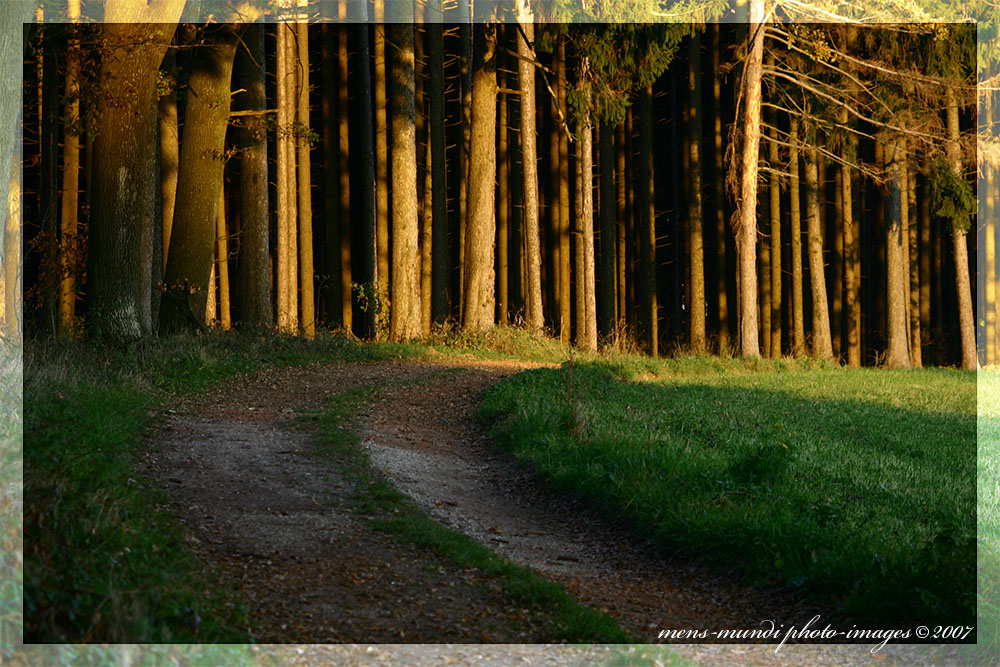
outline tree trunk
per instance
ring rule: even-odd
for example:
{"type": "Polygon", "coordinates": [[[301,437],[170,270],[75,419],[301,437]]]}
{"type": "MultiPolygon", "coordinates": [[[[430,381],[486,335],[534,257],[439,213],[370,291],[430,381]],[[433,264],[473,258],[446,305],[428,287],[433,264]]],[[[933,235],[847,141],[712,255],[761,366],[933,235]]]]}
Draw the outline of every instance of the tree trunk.
{"type": "Polygon", "coordinates": [[[753,42],[745,65],[745,79],[746,93],[744,97],[745,110],[743,140],[741,213],[737,237],[741,298],[741,355],[751,357],[759,357],[759,335],[757,315],[756,237],[757,233],[756,209],[757,199],[757,170],[760,128],[761,96],[761,82],[764,30],[764,0],[750,0],[750,29],[753,42]]]}
{"type": "Polygon", "coordinates": [[[392,258],[392,297],[390,327],[390,336],[393,340],[402,341],[420,338],[422,331],[420,301],[419,247],[415,121],[415,65],[413,27],[411,22],[391,23],[386,37],[393,47],[391,62],[392,145],[392,209],[393,231],[392,258]]]}
{"type": "Polygon", "coordinates": [[[578,280],[582,280],[584,288],[584,328],[582,338],[584,350],[597,352],[597,327],[595,281],[593,177],[593,126],[591,113],[592,105],[592,92],[589,77],[589,63],[587,57],[581,57],[579,80],[583,89],[582,130],[579,149],[580,154],[581,188],[582,206],[578,213],[583,232],[579,240],[583,249],[583,265],[578,268],[578,280]]]}
{"type": "Polygon", "coordinates": [[[689,303],[689,329],[690,351],[696,355],[705,352],[706,340],[705,273],[704,269],[701,147],[702,125],[700,110],[702,106],[701,97],[701,42],[700,33],[696,32],[689,44],[690,65],[688,72],[688,89],[690,169],[690,195],[688,213],[689,255],[691,279],[690,283],[691,299],[689,303]]]}
{"type": "Polygon", "coordinates": [[[389,184],[388,126],[386,92],[386,43],[385,0],[374,0],[374,46],[375,72],[374,76],[375,96],[375,141],[376,159],[377,263],[376,282],[380,300],[385,298],[394,299],[390,294],[391,277],[390,272],[389,239],[389,201],[388,190],[389,184]]]}
{"type": "Polygon", "coordinates": [[[799,166],[798,121],[794,116],[790,121],[790,140],[791,145],[789,165],[790,223],[792,257],[793,353],[797,358],[805,355],[804,309],[802,245],[799,181],[799,166]]]}
{"type": "Polygon", "coordinates": [[[89,235],[88,284],[87,288],[89,325],[93,333],[124,341],[140,339],[152,334],[151,291],[155,189],[159,186],[156,175],[156,103],[155,90],[159,66],[173,34],[181,9],[172,5],[161,13],[155,13],[156,25],[108,23],[101,28],[109,50],[102,63],[98,109],[101,125],[94,143],[93,190],[89,235]]]}
{"type": "MultiPolygon", "coordinates": [[[[349,91],[351,84],[349,73],[348,42],[348,32],[346,26],[339,26],[338,31],[339,35],[337,57],[337,96],[338,160],[337,171],[339,178],[338,188],[339,202],[338,225],[339,238],[333,239],[337,242],[339,253],[339,260],[336,264],[339,269],[339,285],[334,285],[331,289],[339,289],[340,295],[338,300],[341,310],[339,317],[343,331],[350,333],[353,328],[353,321],[351,237],[351,189],[350,160],[349,91]]],[[[342,0],[340,4],[342,20],[346,18],[346,1],[342,0]]]]}
{"type": "Polygon", "coordinates": [[[449,265],[447,238],[448,233],[445,130],[443,30],[439,21],[428,24],[429,88],[429,112],[431,155],[432,199],[432,262],[431,311],[432,321],[439,324],[444,322],[448,315],[449,309],[448,297],[449,265]]]}
{"type": "MultiPolygon", "coordinates": [[[[975,325],[973,315],[967,244],[967,231],[952,224],[952,236],[955,253],[955,266],[959,316],[959,326],[962,356],[962,368],[968,370],[976,370],[978,363],[975,336],[975,325]]],[[[962,160],[959,145],[959,130],[958,107],[954,90],[948,87],[946,95],[947,104],[948,158],[954,171],[958,174],[962,174],[962,160]]]]}
{"type": "MultiPolygon", "coordinates": [[[[560,338],[563,343],[569,344],[571,339],[571,322],[572,316],[571,285],[569,176],[569,161],[568,138],[563,128],[555,121],[555,130],[558,136],[559,156],[555,166],[558,171],[559,223],[558,229],[559,249],[559,270],[560,338]]],[[[566,51],[565,38],[559,38],[555,58],[555,67],[557,78],[558,107],[564,115],[567,111],[567,102],[566,51]]]]}
{"type": "Polygon", "coordinates": [[[904,270],[903,226],[902,217],[903,213],[902,162],[904,158],[896,139],[884,146],[888,173],[889,217],[887,233],[887,342],[886,365],[890,368],[909,368],[911,364],[907,347],[908,325],[907,311],[908,275],[904,270]]]}
{"type": "MultiPolygon", "coordinates": [[[[771,270],[770,281],[771,290],[770,337],[770,346],[769,357],[780,358],[782,354],[782,329],[781,325],[782,301],[782,245],[780,203],[780,181],[776,171],[772,171],[769,177],[770,197],[770,266],[771,270]]],[[[772,134],[774,141],[769,142],[769,163],[772,170],[777,170],[779,161],[778,134],[776,128],[772,134]]],[[[775,128],[777,125],[777,113],[775,112],[773,119],[775,128]]]]}
{"type": "Polygon", "coordinates": [[[217,28],[206,28],[203,45],[198,47],[192,60],[183,134],[181,141],[176,205],[164,278],[168,291],[161,304],[160,328],[165,333],[205,324],[202,320],[208,292],[208,280],[212,269],[217,228],[218,205],[223,187],[225,138],[230,113],[231,79],[234,58],[239,35],[234,24],[224,24],[217,28]]]}
{"type": "Polygon", "coordinates": [[[608,339],[614,330],[618,303],[616,287],[617,278],[616,265],[619,243],[616,227],[616,213],[618,201],[615,185],[615,162],[616,158],[614,136],[615,128],[609,122],[601,120],[599,127],[599,133],[600,241],[600,256],[599,273],[600,297],[597,304],[598,324],[598,331],[601,337],[608,339]]]}
{"type": "Polygon", "coordinates": [[[215,245],[215,272],[218,288],[218,319],[220,327],[224,330],[229,330],[231,326],[231,312],[228,261],[228,238],[226,208],[225,187],[220,189],[216,220],[217,227],[215,245]]]}
{"type": "Polygon", "coordinates": [[[820,220],[818,149],[813,145],[808,148],[805,169],[809,262],[812,303],[812,357],[819,359],[832,359],[832,346],[823,253],[823,238],[820,220]]]}
{"type": "MultiPolygon", "coordinates": [[[[65,87],[66,108],[64,121],[63,176],[62,194],[60,208],[60,286],[57,333],[59,341],[66,342],[71,340],[74,334],[76,295],[76,276],[81,273],[80,251],[77,237],[78,227],[80,154],[78,126],[80,117],[79,95],[80,91],[80,44],[76,27],[74,25],[67,44],[65,87]]],[[[79,4],[71,5],[70,21],[79,21],[79,4]]]]}
{"type": "MultiPolygon", "coordinates": [[[[852,174],[847,164],[841,166],[841,189],[844,260],[844,305],[846,316],[846,346],[846,355],[848,366],[861,367],[860,324],[860,241],[853,214],[853,201],[852,174]]],[[[857,152],[856,139],[848,138],[844,156],[848,162],[855,161],[857,152]]],[[[841,124],[847,124],[847,112],[844,108],[839,115],[841,124]]]]}
{"type": "Polygon", "coordinates": [[[360,154],[361,204],[361,293],[359,298],[364,324],[362,334],[365,339],[372,340],[376,337],[376,313],[377,309],[376,292],[377,279],[376,202],[375,191],[377,186],[375,161],[374,122],[371,104],[367,101],[372,99],[369,39],[366,8],[363,4],[361,21],[355,27],[358,50],[358,70],[357,75],[360,125],[358,135],[360,142],[358,149],[360,154]]]}
{"type": "Polygon", "coordinates": [[[496,67],[496,26],[492,24],[477,24],[474,29],[472,104],[469,173],[468,216],[465,259],[466,263],[464,329],[471,332],[483,331],[492,327],[495,308],[493,257],[496,231],[494,188],[496,169],[496,110],[497,90],[496,67]]]}
{"type": "MultiPolygon", "coordinates": [[[[296,24],[297,46],[297,69],[299,77],[297,83],[297,118],[299,133],[297,137],[298,174],[297,179],[298,188],[299,272],[299,291],[301,303],[301,327],[306,338],[314,339],[316,322],[315,318],[312,213],[312,198],[311,161],[310,156],[311,144],[305,133],[311,129],[309,96],[310,82],[308,42],[308,20],[301,17],[296,24]]],[[[305,0],[300,0],[300,6],[305,0]]]]}
{"type": "Polygon", "coordinates": [[[535,75],[534,67],[528,59],[533,57],[534,26],[530,3],[526,0],[517,0],[517,19],[520,30],[517,39],[519,96],[521,105],[520,118],[520,130],[524,191],[524,206],[523,229],[526,250],[527,306],[527,324],[530,329],[541,330],[544,325],[541,291],[541,259],[538,210],[539,211],[536,134],[535,75]]]}
{"type": "Polygon", "coordinates": [[[639,107],[640,137],[638,214],[639,218],[639,294],[640,322],[649,346],[649,354],[654,357],[658,357],[658,311],[656,281],[655,248],[654,196],[652,143],[652,86],[647,86],[641,94],[639,107]]]}
{"type": "Polygon", "coordinates": [[[916,196],[916,169],[910,169],[908,175],[908,234],[909,254],[908,258],[909,274],[910,347],[911,362],[913,366],[919,368],[923,366],[922,358],[920,318],[920,261],[921,253],[919,245],[919,227],[916,196]]]}
{"type": "Polygon", "coordinates": [[[297,197],[295,163],[294,121],[296,114],[296,84],[294,33],[292,25],[287,20],[279,20],[277,27],[276,103],[277,107],[277,182],[276,186],[278,218],[277,225],[277,319],[279,332],[294,333],[298,327],[297,253],[297,197]]]}
{"type": "MultiPolygon", "coordinates": [[[[243,326],[253,329],[269,328],[272,323],[269,236],[269,201],[266,124],[261,116],[249,116],[242,121],[239,135],[242,148],[240,155],[240,197],[239,302],[240,318],[243,326]]],[[[244,108],[248,111],[263,112],[266,106],[264,32],[264,25],[256,22],[245,29],[243,39],[247,50],[239,53],[235,64],[236,87],[246,89],[244,108]]]]}
{"type": "MultiPolygon", "coordinates": [[[[505,326],[508,322],[509,304],[508,288],[509,284],[508,257],[509,219],[508,113],[507,111],[508,99],[504,92],[499,92],[499,103],[497,168],[496,215],[497,229],[495,265],[496,267],[497,321],[505,326]]],[[[501,88],[505,87],[502,68],[498,68],[498,78],[501,88]]]]}
{"type": "Polygon", "coordinates": [[[712,34],[711,63],[713,74],[713,146],[714,168],[714,200],[716,259],[716,302],[718,322],[718,348],[720,354],[728,354],[730,346],[729,306],[727,288],[727,271],[726,244],[728,231],[725,220],[725,174],[723,166],[724,156],[723,146],[721,81],[723,76],[720,70],[721,35],[719,24],[714,24],[711,29],[712,34]]]}

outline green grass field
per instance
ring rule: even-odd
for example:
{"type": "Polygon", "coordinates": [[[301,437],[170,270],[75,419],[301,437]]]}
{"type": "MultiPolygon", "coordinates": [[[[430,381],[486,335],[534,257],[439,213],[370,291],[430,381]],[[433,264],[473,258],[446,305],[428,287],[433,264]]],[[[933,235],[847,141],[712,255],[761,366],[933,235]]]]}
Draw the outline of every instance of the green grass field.
{"type": "Polygon", "coordinates": [[[753,582],[783,585],[816,594],[839,605],[860,622],[976,625],[976,383],[975,374],[944,370],[909,371],[857,370],[799,362],[683,358],[664,361],[590,362],[530,371],[511,378],[489,392],[480,416],[493,422],[498,441],[558,489],[579,494],[629,520],[661,543],[741,569],[753,582]]]}

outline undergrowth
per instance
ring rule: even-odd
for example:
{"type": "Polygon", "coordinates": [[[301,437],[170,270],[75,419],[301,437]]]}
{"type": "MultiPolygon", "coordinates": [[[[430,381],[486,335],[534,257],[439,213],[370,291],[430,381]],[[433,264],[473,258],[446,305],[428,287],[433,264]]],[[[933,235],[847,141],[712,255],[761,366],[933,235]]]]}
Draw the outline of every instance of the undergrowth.
{"type": "Polygon", "coordinates": [[[574,492],[628,520],[662,544],[739,568],[753,581],[816,594],[844,608],[852,618],[877,624],[975,625],[976,502],[975,397],[973,374],[942,370],[902,372],[846,369],[806,362],[691,357],[666,360],[631,360],[565,364],[562,368],[532,370],[506,380],[488,393],[480,416],[492,422],[497,440],[559,490],[574,492]]]}

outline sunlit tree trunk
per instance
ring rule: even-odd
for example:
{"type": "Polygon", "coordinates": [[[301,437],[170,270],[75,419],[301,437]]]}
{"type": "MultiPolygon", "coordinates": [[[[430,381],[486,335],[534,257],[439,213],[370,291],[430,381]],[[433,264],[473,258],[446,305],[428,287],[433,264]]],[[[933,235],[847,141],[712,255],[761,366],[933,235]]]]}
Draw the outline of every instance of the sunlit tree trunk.
{"type": "Polygon", "coordinates": [[[375,128],[376,200],[377,222],[376,236],[377,246],[377,266],[376,279],[378,292],[382,296],[392,298],[390,294],[389,219],[390,214],[388,192],[388,125],[386,91],[386,43],[385,0],[374,0],[374,62],[375,128]]]}
{"type": "Polygon", "coordinates": [[[806,157],[805,174],[810,281],[812,300],[812,356],[818,359],[832,359],[832,346],[823,253],[823,238],[820,220],[818,150],[814,144],[807,149],[806,157]]]}
{"type": "Polygon", "coordinates": [[[440,22],[433,22],[428,25],[429,110],[432,193],[432,257],[431,314],[433,322],[442,323],[447,317],[449,309],[448,297],[449,265],[447,238],[448,233],[445,130],[445,106],[443,32],[440,22]]]}
{"type": "Polygon", "coordinates": [[[517,36],[519,97],[521,105],[520,118],[520,131],[522,158],[524,208],[523,227],[526,255],[526,320],[529,328],[539,330],[544,326],[541,290],[541,254],[540,247],[536,128],[535,75],[534,67],[529,60],[532,56],[531,44],[534,40],[534,18],[528,0],[517,0],[517,21],[520,29],[517,36]]]}
{"type": "Polygon", "coordinates": [[[902,162],[905,158],[896,139],[884,145],[888,174],[888,183],[889,221],[886,229],[887,253],[887,342],[886,365],[890,368],[909,368],[911,364],[907,347],[908,325],[907,311],[908,275],[904,270],[904,240],[902,216],[904,212],[902,178],[902,162]]]}
{"type": "Polygon", "coordinates": [[[609,122],[601,120],[599,127],[600,242],[599,246],[600,254],[599,272],[600,298],[597,303],[598,323],[598,333],[606,340],[614,330],[617,306],[616,283],[618,279],[616,269],[619,241],[616,228],[616,210],[618,202],[615,186],[615,165],[614,128],[609,122]]]}
{"type": "Polygon", "coordinates": [[[277,261],[276,282],[277,320],[278,330],[285,333],[293,333],[297,327],[297,292],[293,269],[296,258],[294,241],[297,216],[297,203],[295,195],[295,164],[292,126],[295,115],[294,73],[292,53],[293,32],[287,21],[279,20],[277,24],[276,85],[277,127],[276,176],[277,222],[276,233],[277,261]]]}
{"type": "MultiPolygon", "coordinates": [[[[844,257],[844,305],[846,317],[846,342],[845,349],[847,362],[850,366],[859,367],[861,363],[860,330],[860,240],[853,214],[853,199],[852,176],[850,168],[845,164],[841,167],[841,177],[840,184],[841,190],[844,257]]],[[[855,138],[848,138],[845,150],[845,159],[850,162],[856,159],[857,147],[855,138]]],[[[839,115],[841,124],[847,124],[847,112],[844,108],[839,115]]]]}
{"type": "Polygon", "coordinates": [[[468,217],[465,258],[466,262],[464,329],[473,333],[493,327],[495,310],[494,247],[496,231],[495,210],[496,140],[496,111],[497,89],[496,66],[496,26],[492,24],[477,24],[474,29],[472,103],[469,172],[468,217]]]}
{"type": "Polygon", "coordinates": [[[702,354],[706,347],[706,320],[703,233],[701,138],[702,133],[701,106],[701,42],[700,33],[696,32],[689,42],[690,65],[688,72],[689,115],[690,185],[691,192],[688,211],[689,222],[688,228],[690,251],[691,299],[689,303],[689,336],[691,353],[702,354]]]}
{"type": "MultiPolygon", "coordinates": [[[[308,40],[308,19],[302,15],[296,23],[297,63],[297,119],[299,131],[297,138],[298,178],[298,208],[299,290],[301,305],[301,325],[304,335],[311,340],[315,335],[314,267],[313,253],[310,142],[305,133],[311,129],[309,94],[310,82],[308,40]]],[[[304,8],[306,0],[299,0],[299,6],[304,8]]]]}
{"type": "MultiPolygon", "coordinates": [[[[393,231],[392,258],[392,297],[390,325],[390,338],[401,341],[419,338],[422,332],[420,301],[419,238],[417,188],[414,36],[412,23],[405,21],[406,17],[393,16],[402,22],[389,24],[387,39],[392,45],[391,69],[392,140],[392,209],[393,231]]],[[[412,22],[412,10],[409,17],[412,22]]]]}
{"type": "MultiPolygon", "coordinates": [[[[60,208],[60,285],[57,333],[59,341],[69,341],[73,334],[76,298],[76,277],[79,272],[80,256],[77,236],[79,201],[80,150],[79,133],[80,105],[79,101],[80,85],[80,42],[74,26],[68,39],[66,55],[64,136],[62,177],[63,181],[60,208]]],[[[77,0],[69,3],[68,19],[76,24],[80,18],[80,4],[77,0]]]]}
{"type": "Polygon", "coordinates": [[[215,248],[216,252],[215,263],[215,273],[217,277],[218,293],[218,316],[219,326],[224,330],[229,330],[231,326],[231,312],[228,260],[229,256],[225,191],[223,187],[220,193],[217,211],[217,227],[215,248]]]}
{"type": "MultiPolygon", "coordinates": [[[[375,292],[377,280],[376,201],[375,191],[377,186],[374,134],[374,119],[370,104],[361,104],[359,113],[360,125],[357,135],[359,139],[361,194],[360,210],[361,244],[361,293],[359,301],[363,315],[363,336],[370,341],[376,337],[376,317],[375,292]]],[[[372,92],[369,41],[366,5],[362,4],[360,21],[355,27],[356,41],[358,50],[357,95],[358,100],[371,100],[372,92]]]]}
{"type": "MultiPolygon", "coordinates": [[[[559,254],[559,298],[560,312],[559,325],[561,342],[568,344],[571,339],[572,306],[571,297],[571,265],[569,179],[569,155],[568,138],[565,131],[557,125],[554,129],[558,134],[559,156],[556,166],[558,170],[559,224],[558,228],[559,254]]],[[[565,37],[558,41],[555,57],[555,67],[557,78],[558,107],[565,115],[567,111],[566,91],[567,87],[566,66],[566,52],[565,37]]]]}
{"type": "Polygon", "coordinates": [[[597,352],[597,327],[595,281],[593,177],[593,126],[591,113],[592,105],[592,91],[589,79],[589,63],[587,57],[582,57],[578,77],[583,93],[583,106],[581,122],[581,136],[579,149],[581,180],[581,201],[582,205],[577,214],[582,228],[579,241],[582,245],[583,263],[578,269],[578,280],[582,281],[584,288],[584,311],[582,339],[582,349],[597,352]]]}
{"type": "MultiPolygon", "coordinates": [[[[952,233],[955,255],[955,266],[959,316],[959,326],[962,356],[962,368],[973,371],[978,365],[977,357],[969,269],[968,253],[966,241],[967,231],[953,225],[952,233]]],[[[959,147],[959,130],[958,107],[955,93],[952,88],[947,88],[947,99],[948,158],[955,173],[962,173],[961,151],[959,147]]]]}
{"type": "Polygon", "coordinates": [[[711,54],[713,115],[714,207],[716,268],[716,305],[718,321],[718,342],[720,354],[727,354],[730,345],[729,303],[727,289],[727,229],[725,217],[725,174],[723,166],[722,100],[721,91],[722,74],[720,68],[721,35],[719,25],[715,24],[711,26],[712,43],[711,54]]]}
{"type": "MultiPolygon", "coordinates": [[[[509,284],[508,250],[509,226],[509,177],[508,154],[509,149],[508,134],[508,99],[506,93],[499,92],[499,117],[498,121],[497,178],[496,215],[497,229],[495,261],[496,269],[497,321],[505,326],[508,322],[509,304],[508,288],[509,284]]],[[[501,68],[498,68],[498,78],[501,88],[505,87],[505,78],[501,68]]]]}
{"type": "Polygon", "coordinates": [[[763,29],[764,11],[764,0],[750,0],[749,14],[752,43],[745,67],[745,114],[744,118],[740,220],[737,235],[741,299],[741,352],[742,356],[759,357],[759,333],[757,311],[756,239],[757,231],[757,169],[760,128],[761,94],[761,80],[764,33],[763,29]]]}

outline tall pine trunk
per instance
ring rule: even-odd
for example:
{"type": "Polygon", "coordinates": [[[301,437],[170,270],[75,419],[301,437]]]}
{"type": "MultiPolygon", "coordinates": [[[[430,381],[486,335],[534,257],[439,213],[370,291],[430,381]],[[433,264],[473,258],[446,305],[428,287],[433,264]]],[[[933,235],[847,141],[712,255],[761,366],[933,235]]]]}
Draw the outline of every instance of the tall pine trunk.
{"type": "Polygon", "coordinates": [[[376,282],[380,302],[387,297],[392,299],[390,294],[389,219],[390,214],[388,190],[389,186],[388,126],[386,91],[386,49],[385,0],[374,0],[374,71],[375,127],[376,201],[377,228],[376,233],[377,261],[376,282]]]}
{"type": "Polygon", "coordinates": [[[769,357],[778,358],[782,356],[782,245],[780,203],[780,182],[777,172],[779,157],[777,129],[777,112],[773,116],[774,129],[772,133],[773,140],[768,143],[768,161],[772,170],[769,176],[770,216],[770,284],[771,288],[770,339],[769,357]]]}
{"type": "Polygon", "coordinates": [[[655,249],[656,244],[653,195],[654,191],[653,175],[652,132],[652,86],[648,86],[642,91],[639,103],[640,142],[638,190],[639,242],[639,294],[640,324],[649,347],[649,354],[654,357],[658,357],[658,310],[656,280],[655,249]]]}
{"type": "Polygon", "coordinates": [[[815,145],[811,145],[806,152],[805,177],[807,208],[807,220],[810,282],[812,301],[812,357],[819,359],[833,359],[832,346],[823,252],[823,238],[820,217],[819,166],[818,151],[815,145]]]}
{"type": "MultiPolygon", "coordinates": [[[[301,17],[296,24],[297,48],[297,70],[299,75],[297,87],[297,118],[299,133],[297,137],[297,151],[298,167],[297,182],[298,186],[299,276],[299,289],[301,304],[301,325],[304,335],[311,340],[315,335],[315,317],[313,252],[310,142],[306,134],[311,126],[309,96],[310,82],[308,40],[308,20],[301,17]]],[[[300,0],[301,8],[305,0],[300,0]]]]}
{"type": "Polygon", "coordinates": [[[440,22],[432,22],[427,26],[429,82],[428,90],[429,104],[430,148],[432,191],[431,203],[432,209],[432,232],[431,317],[433,322],[441,324],[447,318],[449,309],[448,296],[449,268],[448,245],[446,162],[444,95],[444,66],[443,33],[440,22]]]}
{"type": "Polygon", "coordinates": [[[528,328],[538,330],[544,326],[541,290],[541,255],[540,246],[536,127],[535,78],[534,66],[528,61],[533,57],[531,44],[534,40],[534,20],[528,0],[517,0],[518,34],[517,38],[519,98],[521,103],[520,116],[520,131],[522,162],[524,206],[523,231],[525,241],[527,290],[526,317],[528,328]]]}
{"type": "Polygon", "coordinates": [[[358,296],[363,318],[363,337],[369,340],[376,338],[377,301],[376,296],[377,273],[376,232],[376,171],[373,110],[370,101],[372,97],[371,68],[366,6],[362,4],[361,22],[355,26],[356,42],[358,46],[358,93],[357,97],[361,102],[359,112],[360,125],[358,133],[359,140],[361,193],[360,211],[361,243],[361,292],[358,296]]]}
{"type": "Polygon", "coordinates": [[[903,243],[903,195],[901,162],[904,158],[897,140],[893,139],[884,146],[888,175],[888,192],[889,220],[886,228],[887,314],[887,340],[886,365],[890,368],[910,368],[910,363],[907,341],[908,333],[907,302],[907,289],[908,275],[904,272],[903,243]]]}
{"type": "Polygon", "coordinates": [[[701,34],[696,32],[689,42],[690,65],[688,72],[689,145],[690,183],[690,194],[688,212],[688,233],[690,270],[689,337],[691,353],[702,354],[706,347],[706,320],[702,204],[701,151],[702,122],[701,117],[701,34]]]}
{"type": "MultiPolygon", "coordinates": [[[[841,346],[846,352],[847,364],[856,368],[861,366],[860,326],[860,240],[853,214],[853,201],[852,174],[850,168],[845,163],[841,168],[841,190],[844,260],[844,303],[846,326],[846,344],[841,346]]],[[[856,159],[857,149],[857,140],[850,136],[846,141],[845,158],[847,162],[852,162],[856,159]]],[[[840,124],[846,124],[848,119],[846,108],[840,111],[840,124]]]]}
{"type": "MultiPolygon", "coordinates": [[[[79,134],[77,128],[80,116],[80,44],[77,29],[74,25],[68,39],[66,58],[65,91],[66,107],[64,121],[64,136],[62,176],[63,180],[60,208],[60,286],[57,333],[59,341],[67,342],[73,334],[76,300],[76,277],[80,270],[78,240],[77,236],[78,228],[80,155],[79,134]]],[[[69,19],[75,22],[79,20],[80,3],[71,3],[69,19]]]]}
{"type": "MultiPolygon", "coordinates": [[[[955,257],[955,266],[959,316],[959,326],[963,369],[976,370],[978,363],[975,336],[975,326],[973,314],[967,243],[967,230],[952,224],[952,235],[955,257]]],[[[948,158],[954,171],[958,174],[962,173],[961,151],[959,147],[959,127],[958,108],[955,91],[948,87],[946,95],[947,108],[948,158]]]]}
{"type": "Polygon", "coordinates": [[[393,340],[402,341],[419,338],[422,332],[420,292],[416,145],[415,68],[413,25],[409,22],[391,23],[386,38],[393,47],[391,61],[392,151],[392,209],[393,233],[392,256],[392,297],[390,327],[390,336],[393,340]]]}
{"type": "Polygon", "coordinates": [[[798,141],[798,119],[794,117],[790,119],[790,152],[789,167],[790,225],[792,262],[793,354],[798,357],[805,356],[804,298],[803,287],[802,239],[800,203],[799,157],[800,147],[798,141]]]}

